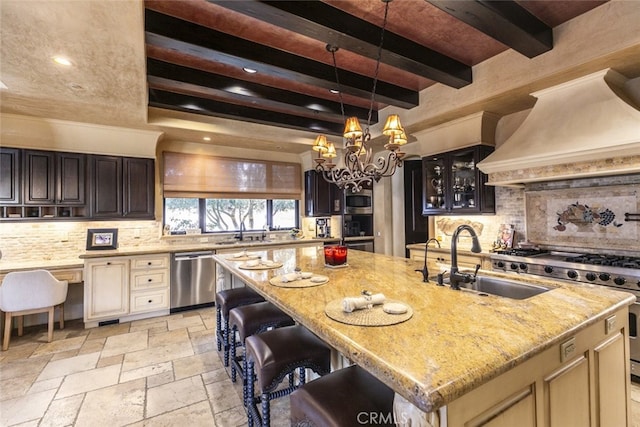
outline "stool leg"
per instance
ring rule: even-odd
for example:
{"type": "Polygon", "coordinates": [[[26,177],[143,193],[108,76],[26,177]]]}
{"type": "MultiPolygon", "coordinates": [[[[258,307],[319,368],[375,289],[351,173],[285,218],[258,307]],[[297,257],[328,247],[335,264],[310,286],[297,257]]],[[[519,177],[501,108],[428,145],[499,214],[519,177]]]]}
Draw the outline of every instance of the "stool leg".
{"type": "Polygon", "coordinates": [[[221,317],[221,311],[219,306],[217,306],[216,309],[216,332],[217,350],[220,351],[222,350],[222,338],[221,317]]]}
{"type": "MultiPolygon", "coordinates": [[[[231,381],[235,383],[237,378],[236,366],[236,362],[237,354],[235,342],[233,343],[235,344],[230,346],[231,362],[231,381]]],[[[231,332],[231,336],[235,337],[236,332],[238,328],[234,325],[232,328],[231,332]]]]}
{"type": "MultiPolygon", "coordinates": [[[[247,404],[248,394],[249,369],[248,367],[246,353],[245,354],[243,358],[243,369],[244,373],[243,384],[243,403],[246,408],[247,404]]],[[[253,382],[253,377],[252,380],[253,382]]]]}
{"type": "Polygon", "coordinates": [[[270,393],[263,392],[261,396],[262,418],[262,427],[270,427],[270,393]]]}
{"type": "Polygon", "coordinates": [[[301,386],[305,384],[306,380],[306,374],[305,369],[306,368],[303,367],[299,368],[299,385],[297,386],[301,386]]]}
{"type": "MultiPolygon", "coordinates": [[[[229,326],[229,322],[228,317],[224,319],[223,341],[224,351],[224,366],[227,367],[229,366],[229,353],[230,347],[229,326]]],[[[233,343],[235,346],[235,336],[234,339],[234,343],[233,343]]]]}
{"type": "Polygon", "coordinates": [[[248,422],[248,426],[251,427],[253,426],[253,407],[255,406],[254,387],[254,363],[251,361],[247,363],[247,371],[245,375],[247,379],[247,397],[245,403],[246,408],[247,412],[248,422]]]}

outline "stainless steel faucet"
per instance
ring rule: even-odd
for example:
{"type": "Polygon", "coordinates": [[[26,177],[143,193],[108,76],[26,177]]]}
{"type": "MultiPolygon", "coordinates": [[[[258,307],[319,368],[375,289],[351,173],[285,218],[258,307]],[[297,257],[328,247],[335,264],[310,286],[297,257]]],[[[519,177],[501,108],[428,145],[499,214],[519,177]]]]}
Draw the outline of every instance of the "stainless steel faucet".
{"type": "Polygon", "coordinates": [[[415,271],[419,271],[422,273],[423,277],[423,282],[429,282],[428,275],[429,277],[429,273],[427,265],[427,255],[429,243],[433,242],[437,243],[438,248],[442,247],[441,246],[440,243],[437,239],[433,238],[429,238],[425,244],[424,260],[424,264],[423,269],[419,270],[415,270],[415,271]]]}
{"type": "Polygon", "coordinates": [[[472,245],[471,252],[476,253],[481,253],[481,248],[477,234],[473,228],[466,224],[462,224],[453,232],[451,247],[451,255],[450,284],[451,289],[458,290],[460,289],[459,283],[469,283],[475,279],[479,266],[477,266],[476,271],[474,275],[468,274],[460,274],[457,263],[457,244],[459,233],[466,229],[470,234],[472,238],[472,245]]]}

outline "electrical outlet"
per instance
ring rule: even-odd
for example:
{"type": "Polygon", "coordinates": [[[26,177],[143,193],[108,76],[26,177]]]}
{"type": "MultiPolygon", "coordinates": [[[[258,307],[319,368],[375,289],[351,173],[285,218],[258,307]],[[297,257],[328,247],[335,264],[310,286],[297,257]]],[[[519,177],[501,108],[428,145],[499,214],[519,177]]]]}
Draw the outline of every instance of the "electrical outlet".
{"type": "Polygon", "coordinates": [[[571,338],[560,345],[561,355],[561,362],[563,362],[571,358],[575,354],[576,350],[575,337],[571,338]]]}
{"type": "Polygon", "coordinates": [[[61,242],[67,242],[69,241],[69,237],[68,232],[64,231],[66,232],[62,232],[60,238],[61,242]]]}
{"type": "Polygon", "coordinates": [[[140,230],[141,229],[138,228],[134,229],[134,238],[138,239],[139,237],[140,239],[140,230]]]}
{"type": "Polygon", "coordinates": [[[605,320],[605,334],[609,334],[611,331],[615,329],[616,325],[616,316],[614,315],[605,320]]]}

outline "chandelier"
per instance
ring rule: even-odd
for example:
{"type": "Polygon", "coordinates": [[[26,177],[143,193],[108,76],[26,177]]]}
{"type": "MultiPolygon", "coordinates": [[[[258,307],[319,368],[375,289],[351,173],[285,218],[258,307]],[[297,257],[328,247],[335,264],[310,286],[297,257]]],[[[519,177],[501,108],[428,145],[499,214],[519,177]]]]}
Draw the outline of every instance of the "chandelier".
{"type": "MultiPolygon", "coordinates": [[[[364,132],[357,117],[350,117],[346,119],[343,135],[344,140],[343,159],[343,165],[339,168],[332,160],[338,156],[333,143],[327,141],[326,136],[322,135],[317,136],[312,149],[319,154],[314,160],[316,164],[316,171],[322,175],[326,181],[336,184],[341,189],[350,188],[355,192],[361,191],[363,184],[378,182],[381,178],[393,176],[397,167],[401,167],[405,153],[398,151],[400,147],[408,142],[398,114],[392,114],[388,116],[382,133],[389,138],[389,142],[384,146],[387,152],[374,160],[372,148],[369,144],[371,137],[369,129],[373,107],[387,19],[389,4],[392,0],[380,0],[385,2],[385,11],[377,57],[367,122],[364,132]]],[[[339,47],[327,44],[326,48],[332,55],[337,87],[343,119],[345,117],[343,100],[341,92],[335,53],[339,47]]]]}

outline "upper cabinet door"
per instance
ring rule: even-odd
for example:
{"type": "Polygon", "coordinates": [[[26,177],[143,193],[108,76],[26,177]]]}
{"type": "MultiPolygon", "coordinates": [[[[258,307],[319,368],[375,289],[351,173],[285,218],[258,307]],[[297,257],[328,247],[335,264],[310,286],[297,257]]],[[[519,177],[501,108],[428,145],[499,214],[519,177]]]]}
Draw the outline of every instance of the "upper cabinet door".
{"type": "Polygon", "coordinates": [[[55,203],[55,157],[54,152],[30,150],[24,150],[24,167],[23,171],[24,181],[24,204],[30,204],[43,205],[55,203]]]}
{"type": "Polygon", "coordinates": [[[20,173],[21,167],[20,156],[20,150],[12,148],[0,148],[0,204],[19,204],[21,200],[20,197],[20,173]]]}
{"type": "Polygon", "coordinates": [[[478,214],[495,213],[495,198],[494,187],[485,185],[488,177],[475,167],[479,161],[483,159],[493,151],[493,147],[482,145],[472,147],[423,158],[423,176],[425,180],[423,190],[423,215],[463,214],[478,214]]]}
{"type": "Polygon", "coordinates": [[[95,218],[101,218],[109,217],[114,218],[122,216],[122,158],[114,156],[91,156],[91,183],[92,187],[91,202],[91,215],[95,218]]]}
{"type": "Polygon", "coordinates": [[[123,158],[124,183],[123,194],[123,215],[128,218],[154,218],[154,204],[155,182],[154,160],[141,158],[123,158]]]}
{"type": "Polygon", "coordinates": [[[56,173],[57,179],[57,202],[61,204],[76,205],[84,205],[86,198],[85,181],[86,183],[86,155],[82,154],[68,153],[57,153],[57,169],[56,173]]]}
{"type": "Polygon", "coordinates": [[[319,173],[314,170],[305,171],[305,216],[332,216],[333,204],[331,186],[319,173]]]}

